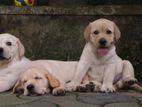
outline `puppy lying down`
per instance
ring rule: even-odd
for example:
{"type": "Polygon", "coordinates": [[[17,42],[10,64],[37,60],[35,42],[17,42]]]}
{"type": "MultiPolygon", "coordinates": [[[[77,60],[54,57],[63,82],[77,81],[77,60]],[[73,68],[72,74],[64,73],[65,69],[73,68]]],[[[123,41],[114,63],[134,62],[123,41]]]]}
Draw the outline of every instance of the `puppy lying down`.
{"type": "Polygon", "coordinates": [[[22,74],[19,80],[15,85],[14,89],[13,87],[13,92],[16,93],[27,95],[32,95],[34,94],[38,95],[42,95],[50,92],[50,89],[53,88],[53,92],[52,90],[53,95],[64,95],[65,93],[65,84],[70,81],[71,81],[75,73],[74,74],[77,64],[77,62],[75,61],[62,61],[44,60],[37,60],[39,61],[34,61],[30,63],[30,67],[22,74]]]}

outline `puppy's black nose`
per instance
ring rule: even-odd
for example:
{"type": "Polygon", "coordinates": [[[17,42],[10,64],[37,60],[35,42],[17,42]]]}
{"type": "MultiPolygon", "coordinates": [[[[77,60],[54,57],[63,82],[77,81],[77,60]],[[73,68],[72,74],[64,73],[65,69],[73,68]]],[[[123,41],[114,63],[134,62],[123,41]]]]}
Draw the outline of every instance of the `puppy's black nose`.
{"type": "Polygon", "coordinates": [[[105,46],[107,42],[106,39],[103,38],[99,40],[99,44],[102,46],[105,46]]]}
{"type": "Polygon", "coordinates": [[[4,50],[2,50],[4,49],[0,47],[0,55],[2,55],[4,50]]]}
{"type": "Polygon", "coordinates": [[[34,85],[33,84],[29,84],[27,87],[28,91],[32,91],[34,89],[34,85]]]}

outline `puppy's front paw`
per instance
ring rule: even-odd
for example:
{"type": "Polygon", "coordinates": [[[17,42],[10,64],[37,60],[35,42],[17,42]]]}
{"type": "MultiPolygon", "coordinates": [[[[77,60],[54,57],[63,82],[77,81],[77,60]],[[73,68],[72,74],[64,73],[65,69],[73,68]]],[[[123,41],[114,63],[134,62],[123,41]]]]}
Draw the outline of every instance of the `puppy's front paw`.
{"type": "Polygon", "coordinates": [[[113,87],[115,86],[109,85],[102,85],[101,90],[101,92],[110,93],[112,93],[116,91],[117,90],[113,87]]]}
{"type": "Polygon", "coordinates": [[[96,85],[92,82],[89,83],[85,85],[79,86],[77,86],[76,91],[79,92],[92,92],[96,91],[96,85]]]}
{"type": "Polygon", "coordinates": [[[65,89],[60,87],[53,89],[52,94],[55,96],[64,96],[66,93],[65,89]]]}
{"type": "Polygon", "coordinates": [[[126,86],[130,86],[136,83],[137,83],[137,79],[133,78],[126,78],[128,79],[124,80],[124,85],[126,86]]]}
{"type": "Polygon", "coordinates": [[[68,83],[65,87],[66,91],[76,91],[77,86],[81,85],[80,84],[73,82],[68,83]]]}
{"type": "Polygon", "coordinates": [[[76,91],[77,92],[87,92],[87,90],[86,86],[77,86],[76,91]]]}
{"type": "Polygon", "coordinates": [[[96,87],[94,83],[92,82],[88,83],[90,84],[86,84],[87,91],[92,92],[94,92],[96,87]]]}

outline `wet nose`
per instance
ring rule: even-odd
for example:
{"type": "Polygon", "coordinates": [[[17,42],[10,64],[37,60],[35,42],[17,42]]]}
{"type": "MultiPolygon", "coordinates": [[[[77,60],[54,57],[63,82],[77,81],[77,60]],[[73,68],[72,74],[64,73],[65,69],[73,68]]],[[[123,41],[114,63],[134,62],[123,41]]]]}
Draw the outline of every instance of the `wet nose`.
{"type": "Polygon", "coordinates": [[[4,50],[2,50],[4,49],[0,47],[0,55],[2,55],[4,50]]]}
{"type": "Polygon", "coordinates": [[[107,43],[106,39],[103,38],[99,40],[99,44],[102,46],[105,46],[107,43]]]}
{"type": "Polygon", "coordinates": [[[34,89],[34,85],[33,84],[29,84],[27,87],[28,92],[29,91],[32,91],[34,89]]]}

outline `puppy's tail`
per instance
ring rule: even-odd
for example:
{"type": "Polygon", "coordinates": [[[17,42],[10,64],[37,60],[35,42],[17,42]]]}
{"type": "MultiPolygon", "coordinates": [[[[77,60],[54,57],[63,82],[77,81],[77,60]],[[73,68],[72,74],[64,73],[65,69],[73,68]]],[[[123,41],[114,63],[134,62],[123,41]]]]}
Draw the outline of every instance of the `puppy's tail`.
{"type": "Polygon", "coordinates": [[[132,85],[131,84],[130,89],[140,92],[141,94],[142,92],[142,86],[140,86],[140,85],[136,83],[132,85]]]}

